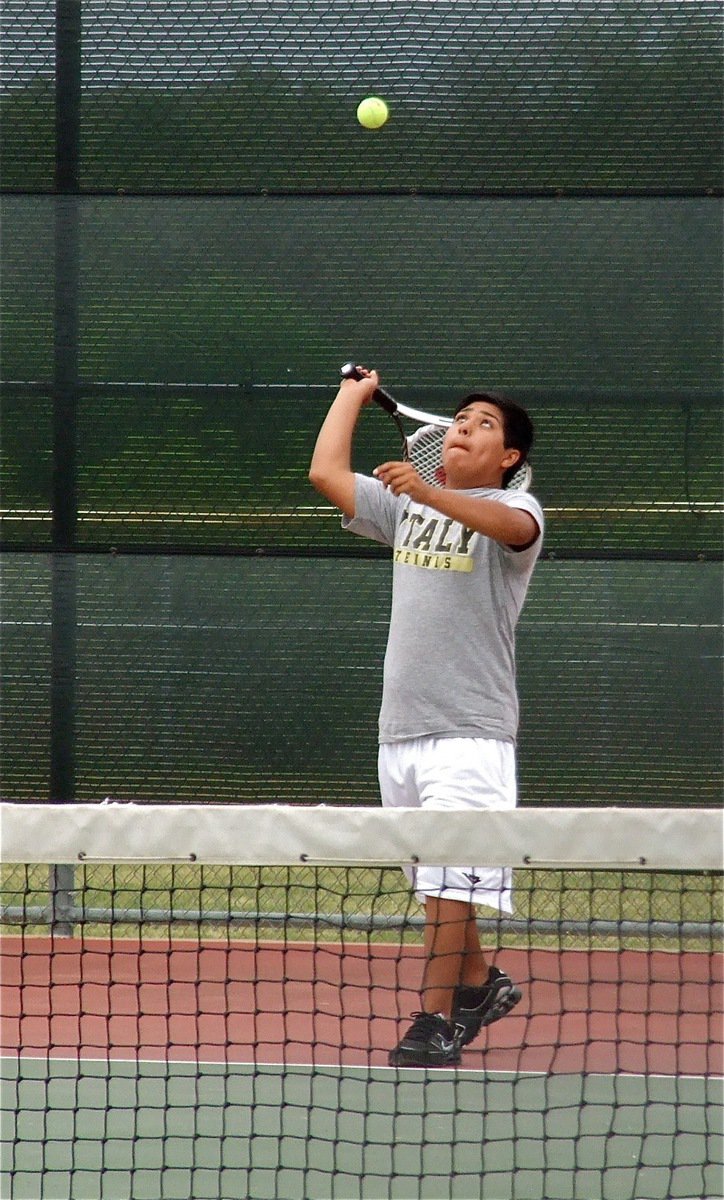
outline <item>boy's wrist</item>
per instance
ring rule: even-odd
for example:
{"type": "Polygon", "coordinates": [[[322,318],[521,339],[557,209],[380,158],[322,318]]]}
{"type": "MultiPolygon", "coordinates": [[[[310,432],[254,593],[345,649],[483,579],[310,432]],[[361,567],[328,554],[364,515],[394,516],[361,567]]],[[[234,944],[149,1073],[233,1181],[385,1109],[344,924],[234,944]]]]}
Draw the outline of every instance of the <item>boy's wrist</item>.
{"type": "Polygon", "coordinates": [[[360,380],[345,379],[341,384],[337,395],[351,401],[354,400],[360,409],[371,402],[377,384],[372,380],[366,377],[360,380]]]}

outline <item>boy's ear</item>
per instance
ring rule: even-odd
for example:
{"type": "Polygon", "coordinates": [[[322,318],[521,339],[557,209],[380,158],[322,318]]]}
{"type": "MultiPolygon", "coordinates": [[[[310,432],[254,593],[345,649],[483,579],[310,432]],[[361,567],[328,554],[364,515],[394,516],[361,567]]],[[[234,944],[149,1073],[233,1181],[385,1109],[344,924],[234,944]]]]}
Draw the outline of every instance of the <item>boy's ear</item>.
{"type": "Polygon", "coordinates": [[[501,467],[506,470],[518,463],[522,457],[521,451],[515,448],[510,448],[505,451],[503,459],[501,461],[501,467]]]}

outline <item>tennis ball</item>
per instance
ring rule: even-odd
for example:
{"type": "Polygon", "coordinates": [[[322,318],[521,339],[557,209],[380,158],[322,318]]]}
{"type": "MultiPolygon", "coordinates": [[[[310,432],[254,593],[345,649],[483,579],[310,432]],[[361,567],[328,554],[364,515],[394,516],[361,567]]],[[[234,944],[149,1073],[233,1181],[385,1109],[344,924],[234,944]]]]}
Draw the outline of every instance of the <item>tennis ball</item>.
{"type": "Polygon", "coordinates": [[[364,128],[374,130],[383,126],[389,118],[389,108],[385,101],[375,96],[370,96],[361,101],[357,109],[357,119],[364,128]]]}

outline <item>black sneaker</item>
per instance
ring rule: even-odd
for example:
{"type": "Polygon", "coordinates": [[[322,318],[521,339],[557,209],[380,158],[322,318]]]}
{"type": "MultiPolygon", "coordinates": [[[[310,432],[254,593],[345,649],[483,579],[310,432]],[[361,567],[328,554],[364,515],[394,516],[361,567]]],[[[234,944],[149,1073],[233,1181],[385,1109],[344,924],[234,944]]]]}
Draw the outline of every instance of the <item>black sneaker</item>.
{"type": "Polygon", "coordinates": [[[507,975],[495,967],[490,967],[487,983],[481,988],[459,987],[455,989],[453,1004],[452,1023],[456,1027],[460,1047],[469,1044],[479,1033],[482,1027],[489,1025],[506,1015],[521,1000],[521,992],[507,975]]]}
{"type": "Polygon", "coordinates": [[[414,1020],[397,1047],[390,1052],[389,1063],[393,1066],[445,1066],[456,1065],[460,1060],[460,1040],[454,1026],[441,1015],[419,1012],[413,1014],[414,1020]]]}

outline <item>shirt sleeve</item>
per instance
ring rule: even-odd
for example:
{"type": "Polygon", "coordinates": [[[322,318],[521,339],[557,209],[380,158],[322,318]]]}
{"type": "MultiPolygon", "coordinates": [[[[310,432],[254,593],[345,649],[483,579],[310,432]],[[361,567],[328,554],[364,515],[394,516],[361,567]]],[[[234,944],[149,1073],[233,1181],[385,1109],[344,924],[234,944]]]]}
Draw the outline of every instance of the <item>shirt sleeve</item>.
{"type": "Polygon", "coordinates": [[[342,517],[342,528],[359,536],[374,540],[388,546],[394,545],[394,537],[401,497],[395,497],[375,478],[360,474],[355,474],[355,514],[353,518],[342,517]]]}
{"type": "Polygon", "coordinates": [[[496,498],[512,508],[520,509],[529,513],[535,520],[538,526],[538,535],[531,545],[522,550],[518,550],[514,547],[500,547],[523,569],[535,562],[539,555],[542,547],[545,523],[544,513],[538,500],[530,493],[515,489],[506,491],[501,491],[496,498]]]}

